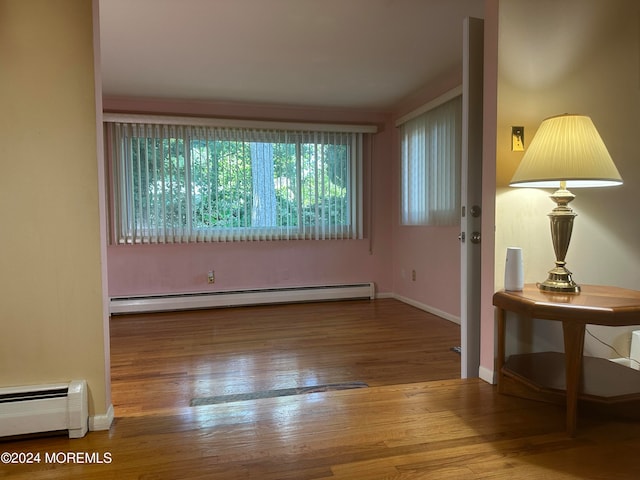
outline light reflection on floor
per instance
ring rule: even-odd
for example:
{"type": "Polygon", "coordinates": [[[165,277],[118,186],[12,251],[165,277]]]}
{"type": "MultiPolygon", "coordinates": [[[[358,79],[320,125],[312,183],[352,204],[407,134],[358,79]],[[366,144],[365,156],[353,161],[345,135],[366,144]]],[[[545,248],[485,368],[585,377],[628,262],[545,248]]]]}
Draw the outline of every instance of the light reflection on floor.
{"type": "Polygon", "coordinates": [[[256,366],[256,358],[251,355],[237,355],[230,358],[224,358],[198,365],[197,374],[191,394],[194,398],[257,392],[261,391],[316,386],[327,382],[321,380],[316,371],[310,368],[302,368],[294,355],[282,355],[268,362],[256,366]],[[263,373],[257,376],[256,371],[264,372],[265,368],[275,372],[280,372],[266,378],[263,373]],[[215,377],[215,381],[207,380],[215,377]]]}

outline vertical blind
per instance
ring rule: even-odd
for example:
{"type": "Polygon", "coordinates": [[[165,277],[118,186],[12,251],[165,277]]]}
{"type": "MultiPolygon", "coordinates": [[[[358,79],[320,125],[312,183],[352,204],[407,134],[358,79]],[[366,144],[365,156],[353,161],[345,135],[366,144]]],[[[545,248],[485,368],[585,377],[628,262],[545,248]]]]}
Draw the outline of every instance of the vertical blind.
{"type": "Polygon", "coordinates": [[[107,149],[112,175],[112,243],[121,244],[296,239],[335,239],[362,238],[362,157],[362,133],[346,132],[253,129],[240,127],[211,127],[194,125],[114,122],[105,122],[107,149]]]}
{"type": "Polygon", "coordinates": [[[457,97],[403,124],[400,128],[401,146],[401,224],[406,225],[455,225],[459,220],[460,196],[461,123],[461,98],[457,97]]]}

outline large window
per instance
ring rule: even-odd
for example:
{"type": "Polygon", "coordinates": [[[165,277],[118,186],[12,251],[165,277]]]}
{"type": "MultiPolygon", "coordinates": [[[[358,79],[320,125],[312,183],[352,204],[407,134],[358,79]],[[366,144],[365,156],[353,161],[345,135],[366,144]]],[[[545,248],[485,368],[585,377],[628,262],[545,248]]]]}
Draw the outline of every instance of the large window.
{"type": "Polygon", "coordinates": [[[460,199],[461,118],[461,98],[457,97],[402,124],[400,128],[401,144],[401,224],[406,225],[454,225],[459,221],[460,199]]]}
{"type": "Polygon", "coordinates": [[[108,121],[106,125],[107,150],[112,170],[112,241],[119,244],[292,239],[337,239],[362,237],[361,198],[361,167],[362,133],[331,131],[314,131],[201,126],[164,123],[143,123],[108,121]]]}

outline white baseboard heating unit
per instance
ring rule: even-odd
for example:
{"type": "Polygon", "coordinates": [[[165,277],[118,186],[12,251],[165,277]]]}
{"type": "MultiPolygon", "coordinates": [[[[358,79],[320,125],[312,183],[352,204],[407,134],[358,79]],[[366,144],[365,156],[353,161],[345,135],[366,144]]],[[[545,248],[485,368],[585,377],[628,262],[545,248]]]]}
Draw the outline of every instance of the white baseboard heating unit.
{"type": "Polygon", "coordinates": [[[375,289],[373,283],[332,285],[274,288],[232,291],[175,294],[123,297],[114,297],[110,299],[110,314],[136,313],[236,306],[319,301],[357,299],[362,298],[375,299],[375,289]]]}
{"type": "Polygon", "coordinates": [[[87,385],[85,380],[77,380],[69,383],[45,385],[0,388],[0,437],[68,430],[69,438],[81,438],[88,432],[88,400],[87,385]]]}

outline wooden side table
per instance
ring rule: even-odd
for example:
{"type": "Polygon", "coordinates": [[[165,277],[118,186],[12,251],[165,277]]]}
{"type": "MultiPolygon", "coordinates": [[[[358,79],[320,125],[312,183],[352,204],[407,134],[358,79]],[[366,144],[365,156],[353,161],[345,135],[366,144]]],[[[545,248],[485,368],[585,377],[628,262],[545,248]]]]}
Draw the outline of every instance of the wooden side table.
{"type": "Polygon", "coordinates": [[[498,337],[497,367],[498,377],[498,391],[542,400],[555,401],[563,396],[566,400],[566,427],[569,434],[574,436],[576,428],[578,399],[598,403],[640,402],[640,372],[604,359],[592,357],[583,357],[585,330],[587,324],[611,326],[623,326],[640,325],[640,292],[614,287],[585,285],[579,294],[554,293],[540,291],[535,284],[527,284],[521,292],[499,291],[493,295],[493,304],[497,309],[498,337]],[[530,318],[562,321],[565,353],[548,352],[514,355],[505,360],[505,333],[506,311],[530,318]]]}

